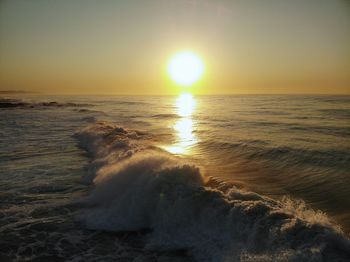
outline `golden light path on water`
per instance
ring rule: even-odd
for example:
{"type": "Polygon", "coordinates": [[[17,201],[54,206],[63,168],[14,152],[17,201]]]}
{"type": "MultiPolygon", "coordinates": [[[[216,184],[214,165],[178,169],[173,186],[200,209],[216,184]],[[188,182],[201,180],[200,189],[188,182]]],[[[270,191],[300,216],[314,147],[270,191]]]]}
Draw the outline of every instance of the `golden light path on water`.
{"type": "Polygon", "coordinates": [[[164,149],[173,154],[189,154],[192,147],[197,143],[197,139],[193,132],[194,128],[194,123],[192,117],[194,111],[196,106],[196,102],[192,95],[188,93],[183,93],[177,98],[176,103],[176,107],[177,113],[180,118],[174,124],[173,128],[176,133],[177,140],[174,145],[169,146],[165,146],[164,149]]]}

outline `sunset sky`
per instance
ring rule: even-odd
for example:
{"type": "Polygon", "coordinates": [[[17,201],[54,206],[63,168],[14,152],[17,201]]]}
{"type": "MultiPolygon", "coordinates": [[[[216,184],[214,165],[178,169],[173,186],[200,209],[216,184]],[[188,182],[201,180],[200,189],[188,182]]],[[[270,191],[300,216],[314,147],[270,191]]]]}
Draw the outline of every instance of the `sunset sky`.
{"type": "Polygon", "coordinates": [[[171,80],[167,73],[167,67],[172,57],[180,51],[189,50],[197,54],[205,64],[205,72],[201,80],[188,89],[195,94],[310,93],[324,94],[329,93],[350,94],[350,2],[346,0],[230,0],[224,1],[202,0],[138,0],[122,1],[102,0],[98,1],[82,0],[69,1],[61,0],[2,0],[0,4],[0,90],[21,90],[58,94],[150,94],[155,95],[176,94],[183,89],[171,80]]]}

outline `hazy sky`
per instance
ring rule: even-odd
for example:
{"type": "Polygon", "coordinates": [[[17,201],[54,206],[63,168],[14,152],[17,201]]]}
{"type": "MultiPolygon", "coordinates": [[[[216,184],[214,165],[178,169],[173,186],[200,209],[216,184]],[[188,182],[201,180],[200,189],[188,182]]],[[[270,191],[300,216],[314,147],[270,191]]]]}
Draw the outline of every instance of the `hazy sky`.
{"type": "Polygon", "coordinates": [[[23,90],[56,93],[73,93],[82,94],[101,93],[124,94],[173,94],[180,90],[167,76],[166,69],[170,58],[178,51],[191,50],[201,56],[205,63],[206,71],[203,79],[191,88],[191,92],[203,94],[244,93],[350,93],[350,1],[346,0],[201,0],[94,0],[36,0],[0,0],[0,90],[23,90]]]}

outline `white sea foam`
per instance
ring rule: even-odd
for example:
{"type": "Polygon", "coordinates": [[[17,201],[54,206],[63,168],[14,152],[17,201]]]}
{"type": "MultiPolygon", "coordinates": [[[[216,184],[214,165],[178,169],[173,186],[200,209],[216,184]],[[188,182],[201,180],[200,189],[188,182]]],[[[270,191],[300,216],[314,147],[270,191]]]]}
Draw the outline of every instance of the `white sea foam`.
{"type": "Polygon", "coordinates": [[[123,129],[106,122],[97,122],[76,133],[81,146],[89,152],[93,160],[89,168],[88,180],[95,185],[90,195],[80,201],[85,204],[79,218],[88,228],[115,231],[136,231],[149,229],[147,249],[160,250],[186,250],[198,261],[350,261],[350,242],[337,226],[333,225],[325,214],[308,209],[302,201],[296,201],[286,198],[282,201],[273,200],[255,193],[242,190],[215,177],[203,177],[199,168],[174,157],[152,146],[148,135],[123,129]]]}

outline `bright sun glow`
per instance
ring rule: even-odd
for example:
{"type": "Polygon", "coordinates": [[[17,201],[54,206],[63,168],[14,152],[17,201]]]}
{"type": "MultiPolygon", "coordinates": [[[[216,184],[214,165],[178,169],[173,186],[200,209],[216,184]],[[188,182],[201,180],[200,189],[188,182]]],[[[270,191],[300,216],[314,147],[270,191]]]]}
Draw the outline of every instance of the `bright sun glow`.
{"type": "Polygon", "coordinates": [[[200,58],[195,54],[186,50],[185,52],[181,52],[175,55],[170,62],[168,67],[168,71],[172,79],[179,85],[188,86],[194,83],[199,80],[202,75],[204,71],[204,65],[200,58]]]}

